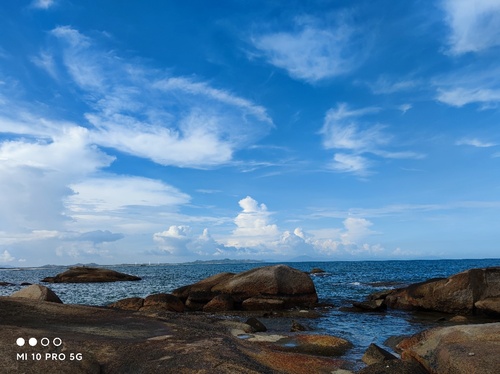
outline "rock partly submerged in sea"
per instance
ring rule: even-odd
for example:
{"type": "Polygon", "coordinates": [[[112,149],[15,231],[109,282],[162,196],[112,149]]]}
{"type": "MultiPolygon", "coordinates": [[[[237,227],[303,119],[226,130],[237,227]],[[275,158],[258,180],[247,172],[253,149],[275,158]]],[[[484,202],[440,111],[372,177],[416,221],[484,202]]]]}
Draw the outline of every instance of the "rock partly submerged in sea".
{"type": "Polygon", "coordinates": [[[257,268],[237,274],[231,273],[221,273],[205,279],[193,284],[176,289],[172,293],[184,301],[187,308],[193,310],[201,310],[215,298],[224,295],[228,296],[232,299],[234,309],[251,310],[278,310],[295,307],[308,307],[313,306],[317,303],[318,299],[315,287],[309,275],[303,272],[285,265],[277,265],[257,268]]]}
{"type": "Polygon", "coordinates": [[[384,304],[391,308],[407,310],[424,310],[458,314],[464,315],[479,314],[500,317],[500,267],[485,268],[471,269],[451,276],[447,278],[431,279],[424,282],[413,284],[407,287],[398,289],[372,296],[371,300],[377,299],[384,300],[384,304]]]}
{"type": "Polygon", "coordinates": [[[131,281],[137,281],[142,279],[139,277],[118,272],[113,270],[103,268],[81,267],[73,267],[68,270],[53,277],[47,277],[42,280],[42,282],[55,283],[81,283],[104,282],[131,281]]]}

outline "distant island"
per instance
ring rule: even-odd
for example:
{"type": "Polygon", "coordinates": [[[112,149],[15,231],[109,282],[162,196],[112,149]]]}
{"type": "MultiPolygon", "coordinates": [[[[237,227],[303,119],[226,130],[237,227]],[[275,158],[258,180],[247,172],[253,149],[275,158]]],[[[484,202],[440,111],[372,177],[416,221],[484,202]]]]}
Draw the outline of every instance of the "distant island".
{"type": "Polygon", "coordinates": [[[183,265],[208,264],[233,264],[254,263],[265,263],[265,261],[258,260],[244,259],[231,259],[225,258],[227,259],[207,260],[198,260],[191,262],[180,263],[183,265]]]}

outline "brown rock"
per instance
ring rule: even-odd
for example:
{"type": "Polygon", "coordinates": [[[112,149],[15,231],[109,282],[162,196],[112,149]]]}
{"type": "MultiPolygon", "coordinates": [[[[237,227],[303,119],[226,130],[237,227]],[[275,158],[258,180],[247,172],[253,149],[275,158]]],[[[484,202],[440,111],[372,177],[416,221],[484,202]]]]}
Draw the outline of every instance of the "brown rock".
{"type": "Polygon", "coordinates": [[[309,272],[312,274],[322,274],[326,272],[323,269],[319,268],[311,268],[313,269],[309,272]]]}
{"type": "Polygon", "coordinates": [[[375,300],[370,300],[362,302],[353,302],[353,306],[361,311],[369,311],[367,312],[381,311],[385,310],[387,308],[382,299],[379,299],[375,300]]]}
{"type": "Polygon", "coordinates": [[[350,342],[344,339],[333,336],[312,334],[310,335],[297,335],[281,339],[276,342],[283,350],[293,352],[323,356],[342,356],[352,345],[350,342]]]}
{"type": "Polygon", "coordinates": [[[241,302],[252,297],[269,297],[283,300],[287,307],[299,305],[312,305],[316,303],[318,299],[314,285],[310,277],[303,272],[285,265],[274,265],[254,269],[238,274],[231,278],[214,286],[211,291],[224,293],[232,295],[236,302],[241,302]]]}
{"type": "Polygon", "coordinates": [[[43,279],[42,282],[57,283],[79,283],[102,282],[129,281],[134,281],[139,280],[142,278],[118,272],[113,270],[101,268],[81,267],[74,267],[53,277],[48,277],[43,279]]]}
{"type": "Polygon", "coordinates": [[[500,316],[500,297],[488,297],[490,298],[483,299],[475,302],[474,305],[476,309],[477,310],[482,314],[489,315],[495,317],[496,317],[500,316]]]}
{"type": "Polygon", "coordinates": [[[500,267],[491,267],[493,268],[473,269],[452,276],[446,279],[432,279],[425,282],[414,284],[402,289],[395,290],[385,298],[385,303],[392,308],[411,310],[410,309],[430,310],[458,314],[473,314],[477,311],[489,311],[488,307],[482,305],[488,305],[488,300],[482,304],[480,301],[495,299],[500,297],[500,267]],[[479,308],[475,305],[479,302],[479,308]]]}
{"type": "Polygon", "coordinates": [[[293,332],[306,331],[309,329],[306,327],[300,323],[294,320],[292,320],[292,323],[290,331],[293,332]]]}
{"type": "Polygon", "coordinates": [[[143,305],[140,309],[141,312],[158,311],[164,311],[175,312],[180,313],[184,311],[184,305],[181,300],[177,297],[171,294],[160,293],[156,294],[150,295],[144,299],[143,305]]]}
{"type": "Polygon", "coordinates": [[[24,288],[12,294],[11,297],[15,297],[26,298],[39,301],[45,301],[58,303],[62,304],[62,302],[58,296],[54,292],[48,288],[44,286],[35,284],[36,285],[31,285],[24,288]]]}
{"type": "Polygon", "coordinates": [[[479,325],[460,325],[430,329],[402,341],[397,347],[402,350],[402,359],[407,360],[414,360],[420,363],[425,369],[431,373],[478,374],[497,374],[500,363],[500,323],[490,323],[479,325]]]}
{"type": "Polygon", "coordinates": [[[242,303],[242,309],[248,311],[266,311],[281,310],[285,308],[285,301],[281,299],[267,297],[269,298],[259,297],[250,297],[252,298],[245,299],[242,303]]]}
{"type": "Polygon", "coordinates": [[[69,373],[74,374],[107,373],[129,373],[140,374],[163,373],[190,374],[195,373],[240,374],[274,374],[274,370],[242,352],[239,341],[228,335],[226,327],[218,324],[208,317],[183,313],[173,314],[168,318],[155,318],[131,312],[95,307],[46,303],[20,298],[0,297],[0,330],[2,334],[0,341],[1,372],[30,374],[47,373],[69,373]],[[61,337],[63,344],[59,350],[51,344],[45,348],[40,346],[30,347],[28,343],[21,349],[15,342],[20,337],[52,338],[61,337]],[[43,358],[39,361],[17,359],[17,353],[40,353],[43,358]],[[45,360],[45,352],[66,353],[66,360],[45,360]],[[82,360],[69,360],[69,353],[82,353],[82,360]]]}
{"type": "Polygon", "coordinates": [[[213,292],[212,288],[219,283],[227,280],[233,277],[235,273],[224,272],[211,276],[196,283],[178,288],[171,293],[185,302],[190,301],[186,305],[195,310],[201,310],[203,306],[215,297],[220,292],[213,292]]]}
{"type": "Polygon", "coordinates": [[[216,296],[206,304],[202,307],[204,312],[222,312],[229,311],[234,309],[234,302],[231,296],[222,294],[216,296]]]}
{"type": "Polygon", "coordinates": [[[368,365],[370,365],[390,360],[394,360],[398,359],[397,357],[377,345],[373,343],[367,348],[361,360],[368,365]]]}
{"type": "Polygon", "coordinates": [[[464,316],[463,316],[458,315],[453,317],[448,321],[455,323],[468,323],[468,318],[464,316]]]}
{"type": "Polygon", "coordinates": [[[109,305],[110,308],[120,309],[124,310],[137,311],[142,307],[144,303],[144,299],[139,297],[132,297],[130,298],[122,299],[114,303],[109,305]]]}
{"type": "Polygon", "coordinates": [[[252,327],[253,332],[265,332],[267,331],[267,327],[259,320],[257,318],[251,317],[246,322],[246,324],[252,327]]]}
{"type": "Polygon", "coordinates": [[[357,372],[357,374],[428,374],[428,372],[419,364],[415,362],[411,362],[398,360],[392,360],[373,364],[357,372]]]}
{"type": "Polygon", "coordinates": [[[181,287],[173,291],[174,295],[184,301],[187,308],[193,310],[203,310],[204,306],[218,295],[230,295],[233,301],[235,309],[254,310],[272,310],[288,308],[297,306],[306,307],[314,305],[318,299],[314,285],[310,277],[301,271],[297,270],[285,265],[277,265],[253,269],[236,275],[232,273],[223,273],[215,275],[188,286],[181,287]]]}

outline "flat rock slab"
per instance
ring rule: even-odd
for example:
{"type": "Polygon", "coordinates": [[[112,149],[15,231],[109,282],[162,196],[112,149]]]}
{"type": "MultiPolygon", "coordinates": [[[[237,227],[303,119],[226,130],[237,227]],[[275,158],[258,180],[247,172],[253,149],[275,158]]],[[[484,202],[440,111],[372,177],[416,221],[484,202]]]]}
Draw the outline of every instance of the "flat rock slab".
{"type": "Polygon", "coordinates": [[[274,373],[272,369],[243,353],[238,347],[236,340],[228,334],[225,327],[205,316],[191,316],[165,312],[166,318],[149,318],[138,313],[94,307],[69,305],[35,301],[27,299],[0,297],[0,357],[2,357],[2,372],[11,373],[69,373],[73,374],[86,373],[190,373],[274,373]],[[28,343],[30,338],[37,338],[38,344],[32,347],[28,343]],[[48,338],[49,344],[43,348],[41,344],[42,338],[48,338]],[[53,360],[52,358],[62,354],[66,356],[65,360],[53,360]],[[22,337],[26,342],[23,347],[15,343],[22,337]],[[61,343],[58,347],[54,343],[54,338],[59,338],[61,343]],[[81,354],[81,360],[76,359],[77,354],[81,354]],[[39,352],[40,360],[35,359],[39,352]],[[70,361],[71,353],[75,359],[70,361]],[[46,360],[47,353],[51,359],[46,360]],[[25,352],[27,358],[23,359],[25,352]]]}

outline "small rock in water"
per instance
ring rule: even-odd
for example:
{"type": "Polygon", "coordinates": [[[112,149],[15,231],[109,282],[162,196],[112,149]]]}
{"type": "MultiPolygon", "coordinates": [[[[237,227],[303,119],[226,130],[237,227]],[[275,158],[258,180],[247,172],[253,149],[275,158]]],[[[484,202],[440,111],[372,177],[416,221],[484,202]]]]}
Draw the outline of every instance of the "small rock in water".
{"type": "Polygon", "coordinates": [[[246,324],[251,326],[254,332],[265,332],[267,331],[267,327],[260,321],[256,318],[252,317],[246,321],[246,324]]]}
{"type": "Polygon", "coordinates": [[[289,331],[293,332],[302,331],[306,331],[308,330],[305,326],[294,320],[292,321],[291,330],[289,331]]]}

